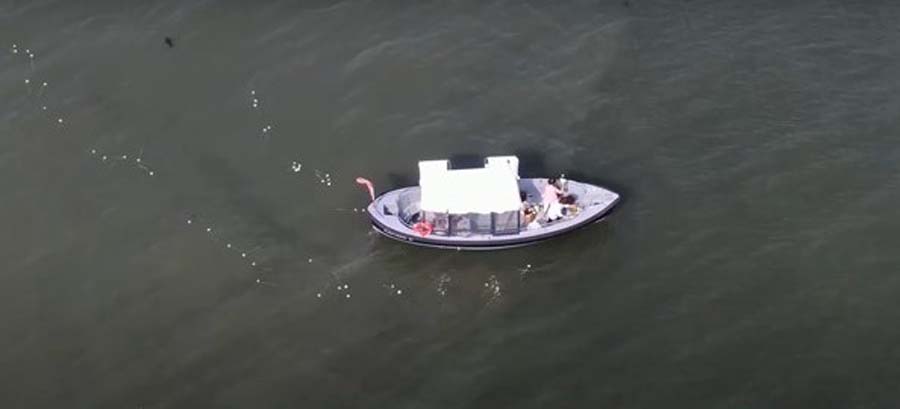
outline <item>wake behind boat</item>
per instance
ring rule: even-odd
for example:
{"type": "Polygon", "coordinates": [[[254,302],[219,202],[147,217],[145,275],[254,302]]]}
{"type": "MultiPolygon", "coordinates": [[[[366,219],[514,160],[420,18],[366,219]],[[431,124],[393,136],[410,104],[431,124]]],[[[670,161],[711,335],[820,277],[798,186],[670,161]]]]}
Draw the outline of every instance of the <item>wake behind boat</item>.
{"type": "MultiPolygon", "coordinates": [[[[557,182],[563,196],[558,202],[547,198],[547,191],[554,192],[556,188],[548,188],[548,183],[555,180],[544,178],[520,178],[518,174],[519,160],[514,156],[486,157],[483,168],[451,169],[449,160],[432,160],[419,162],[419,185],[390,191],[374,198],[367,210],[375,230],[386,237],[419,246],[463,250],[493,250],[524,246],[558,236],[601,219],[619,202],[619,195],[609,190],[583,182],[571,181],[557,182]]],[[[362,178],[359,183],[369,183],[362,178]]]]}

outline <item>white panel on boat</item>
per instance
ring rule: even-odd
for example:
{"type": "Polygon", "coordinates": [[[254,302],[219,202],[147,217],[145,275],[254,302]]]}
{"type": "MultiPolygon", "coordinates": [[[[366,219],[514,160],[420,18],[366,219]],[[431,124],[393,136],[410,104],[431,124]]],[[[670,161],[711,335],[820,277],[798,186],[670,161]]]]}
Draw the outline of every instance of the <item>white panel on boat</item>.
{"type": "Polygon", "coordinates": [[[488,168],[504,166],[509,168],[518,179],[519,175],[519,159],[515,156],[494,156],[485,158],[485,167],[488,168]]]}
{"type": "Polygon", "coordinates": [[[425,161],[419,163],[421,195],[420,210],[441,213],[461,214],[470,213],[499,213],[518,210],[521,206],[517,177],[509,166],[496,166],[483,168],[451,170],[446,168],[446,161],[425,161]]]}

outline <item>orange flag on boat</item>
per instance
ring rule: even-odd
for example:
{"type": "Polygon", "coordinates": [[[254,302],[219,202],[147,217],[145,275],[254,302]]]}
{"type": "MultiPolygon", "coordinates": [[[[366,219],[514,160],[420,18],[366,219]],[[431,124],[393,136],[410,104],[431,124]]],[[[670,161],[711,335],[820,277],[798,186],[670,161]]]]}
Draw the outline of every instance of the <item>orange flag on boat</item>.
{"type": "Polygon", "coordinates": [[[373,202],[375,197],[374,193],[374,190],[372,182],[366,179],[361,177],[357,177],[356,179],[356,183],[367,187],[371,199],[373,202]]]}

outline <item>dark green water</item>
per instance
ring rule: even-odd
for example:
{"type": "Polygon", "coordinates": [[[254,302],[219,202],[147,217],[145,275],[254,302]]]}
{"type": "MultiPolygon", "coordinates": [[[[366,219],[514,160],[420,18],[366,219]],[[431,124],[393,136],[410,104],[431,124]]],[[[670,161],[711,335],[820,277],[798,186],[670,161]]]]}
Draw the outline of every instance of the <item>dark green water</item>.
{"type": "Polygon", "coordinates": [[[0,408],[894,408],[900,401],[900,254],[896,250],[900,228],[900,4],[887,1],[700,1],[524,2],[502,1],[371,2],[95,2],[1,0],[0,16],[0,408]],[[611,187],[626,198],[607,222],[539,246],[489,255],[406,248],[372,234],[362,213],[366,197],[352,179],[367,176],[382,190],[414,182],[419,158],[519,153],[525,176],[564,173],[611,187]]]}

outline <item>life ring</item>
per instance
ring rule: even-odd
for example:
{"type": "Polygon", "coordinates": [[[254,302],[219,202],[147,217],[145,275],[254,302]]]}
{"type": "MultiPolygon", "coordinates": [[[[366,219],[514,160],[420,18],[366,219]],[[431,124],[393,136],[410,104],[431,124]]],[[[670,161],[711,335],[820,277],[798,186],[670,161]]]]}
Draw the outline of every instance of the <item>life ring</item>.
{"type": "Polygon", "coordinates": [[[413,230],[417,232],[420,236],[424,237],[429,235],[433,232],[433,228],[432,224],[426,221],[420,221],[413,226],[413,230]]]}

